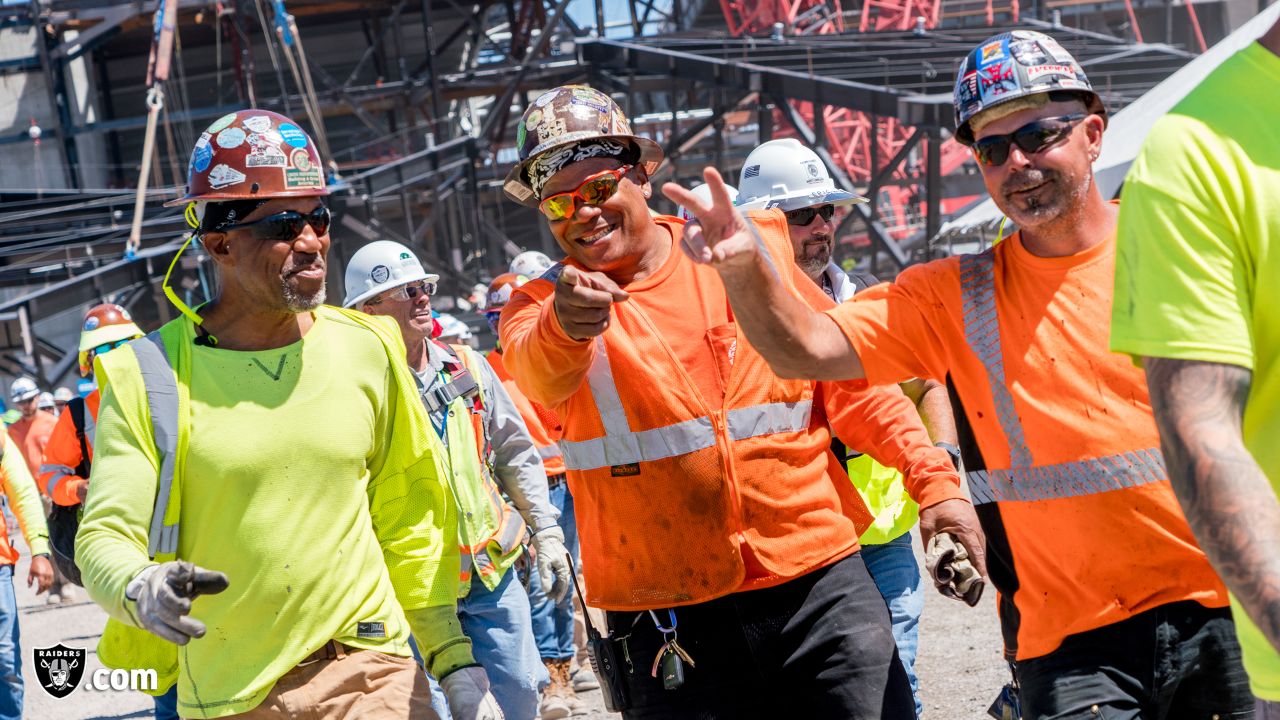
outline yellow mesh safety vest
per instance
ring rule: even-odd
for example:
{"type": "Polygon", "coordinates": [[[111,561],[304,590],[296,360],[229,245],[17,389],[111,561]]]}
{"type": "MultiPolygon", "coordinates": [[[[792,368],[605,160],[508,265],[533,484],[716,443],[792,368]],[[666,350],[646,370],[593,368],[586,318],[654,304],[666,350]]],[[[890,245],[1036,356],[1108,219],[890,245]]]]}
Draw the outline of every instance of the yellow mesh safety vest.
{"type": "MultiPolygon", "coordinates": [[[[473,571],[478,574],[486,588],[493,590],[521,553],[526,526],[520,515],[502,496],[493,478],[493,451],[485,429],[482,407],[469,397],[457,397],[448,405],[446,428],[449,439],[447,456],[449,480],[459,508],[459,549],[461,557],[459,597],[464,597],[469,593],[473,571]]],[[[467,346],[449,346],[476,382],[481,403],[488,402],[478,363],[486,362],[467,346]]]]}

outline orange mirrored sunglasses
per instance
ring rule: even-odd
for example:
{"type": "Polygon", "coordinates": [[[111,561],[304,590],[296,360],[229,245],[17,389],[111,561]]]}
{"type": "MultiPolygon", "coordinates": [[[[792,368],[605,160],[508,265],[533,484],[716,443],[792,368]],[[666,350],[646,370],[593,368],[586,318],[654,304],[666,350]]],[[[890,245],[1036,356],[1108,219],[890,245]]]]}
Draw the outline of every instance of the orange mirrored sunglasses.
{"type": "Polygon", "coordinates": [[[616,193],[620,180],[634,166],[624,165],[614,170],[606,170],[588,177],[573,191],[554,194],[542,200],[538,206],[540,211],[550,220],[558,220],[572,217],[578,208],[578,199],[588,205],[599,205],[607,201],[616,193]]]}

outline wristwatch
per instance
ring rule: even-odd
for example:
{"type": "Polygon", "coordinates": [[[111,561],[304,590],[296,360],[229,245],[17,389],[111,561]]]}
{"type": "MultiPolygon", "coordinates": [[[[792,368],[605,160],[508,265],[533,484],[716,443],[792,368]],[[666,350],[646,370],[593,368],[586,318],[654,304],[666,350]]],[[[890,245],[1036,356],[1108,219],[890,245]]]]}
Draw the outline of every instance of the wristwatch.
{"type": "Polygon", "coordinates": [[[936,442],[934,446],[944,450],[949,455],[956,470],[959,471],[961,466],[961,453],[958,447],[952,444],[944,442],[936,442]]]}

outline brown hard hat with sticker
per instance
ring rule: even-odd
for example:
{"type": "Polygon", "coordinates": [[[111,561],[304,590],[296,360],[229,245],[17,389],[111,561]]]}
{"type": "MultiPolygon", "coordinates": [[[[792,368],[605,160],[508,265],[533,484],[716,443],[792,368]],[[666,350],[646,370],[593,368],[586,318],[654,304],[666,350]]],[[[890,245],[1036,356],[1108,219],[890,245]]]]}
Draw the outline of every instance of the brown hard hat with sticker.
{"type": "Polygon", "coordinates": [[[656,171],[663,158],[662,148],[652,140],[634,135],[629,122],[620,108],[608,95],[586,85],[565,85],[545,92],[529,105],[517,129],[517,146],[519,161],[504,181],[504,191],[509,198],[527,207],[536,207],[540,199],[529,170],[539,157],[556,152],[571,152],[570,147],[588,141],[604,140],[627,144],[634,148],[637,163],[651,175],[656,171]]]}
{"type": "Polygon", "coordinates": [[[271,111],[252,109],[228,114],[213,122],[200,136],[190,157],[188,183],[185,196],[165,204],[171,206],[196,201],[244,200],[257,198],[327,196],[323,167],[314,140],[291,119],[271,111]]]}

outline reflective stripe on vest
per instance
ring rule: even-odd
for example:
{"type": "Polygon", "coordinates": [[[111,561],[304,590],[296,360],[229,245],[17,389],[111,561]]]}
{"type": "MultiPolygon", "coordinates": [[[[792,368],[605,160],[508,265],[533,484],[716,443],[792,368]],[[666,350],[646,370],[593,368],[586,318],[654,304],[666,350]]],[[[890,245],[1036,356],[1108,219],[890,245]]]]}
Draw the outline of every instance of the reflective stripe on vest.
{"type": "Polygon", "coordinates": [[[74,469],[65,465],[57,464],[42,464],[39,468],[39,473],[43,475],[50,472],[56,473],[46,482],[46,496],[52,497],[56,486],[63,478],[75,475],[74,469]]]}
{"type": "MultiPolygon", "coordinates": [[[[92,449],[94,442],[94,437],[96,430],[96,419],[95,414],[90,409],[87,400],[83,403],[84,427],[83,431],[86,448],[92,449]]],[[[83,458],[87,462],[91,458],[83,458]]]]}
{"type": "MultiPolygon", "coordinates": [[[[605,432],[602,437],[578,441],[561,440],[559,444],[567,469],[586,470],[665,459],[698,451],[716,445],[716,433],[710,416],[703,416],[644,431],[631,431],[624,407],[616,386],[602,338],[597,337],[595,356],[587,375],[588,383],[605,432]]],[[[732,409],[726,413],[729,439],[740,440],[775,433],[805,431],[810,423],[813,402],[808,399],[792,403],[778,402],[732,409]]]]}
{"type": "Polygon", "coordinates": [[[556,445],[551,445],[535,447],[540,458],[544,461],[561,457],[562,455],[560,448],[556,445]]]}
{"type": "Polygon", "coordinates": [[[1046,465],[1035,465],[1006,380],[995,297],[994,248],[980,254],[960,256],[960,270],[963,320],[966,342],[984,366],[995,406],[997,418],[1009,447],[1012,468],[968,471],[966,475],[974,505],[994,502],[1044,500],[1088,495],[1134,487],[1168,479],[1163,459],[1158,448],[1143,449],[1104,457],[1046,465]]]}
{"type": "Polygon", "coordinates": [[[149,533],[148,554],[152,559],[158,554],[176,553],[179,525],[164,525],[164,519],[173,484],[178,436],[178,391],[174,374],[168,360],[163,341],[158,332],[152,332],[143,339],[131,343],[143,381],[150,415],[154,442],[161,459],[157,494],[149,533]]]}

